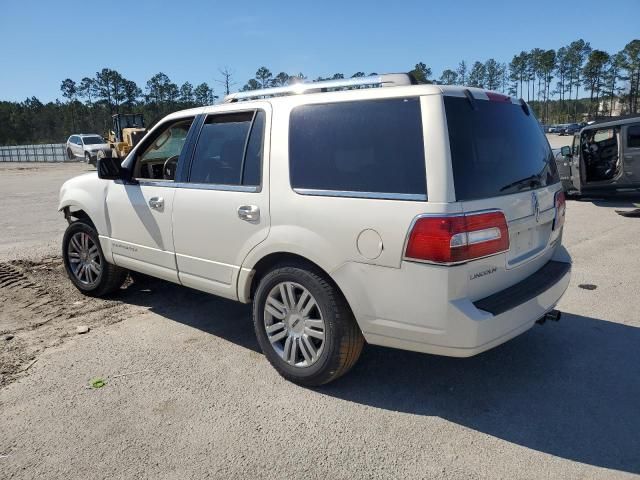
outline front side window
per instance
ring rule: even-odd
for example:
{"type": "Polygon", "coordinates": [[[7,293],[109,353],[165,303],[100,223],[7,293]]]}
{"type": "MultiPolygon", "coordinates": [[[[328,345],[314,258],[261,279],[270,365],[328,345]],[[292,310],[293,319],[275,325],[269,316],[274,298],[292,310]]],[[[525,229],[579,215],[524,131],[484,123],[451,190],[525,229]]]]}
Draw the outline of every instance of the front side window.
{"type": "Polygon", "coordinates": [[[419,199],[426,199],[426,184],[425,159],[420,104],[418,98],[394,98],[389,99],[303,105],[292,110],[290,117],[289,146],[290,180],[293,188],[302,193],[301,189],[325,191],[357,196],[375,196],[381,194],[398,194],[411,195],[419,199]]]}
{"type": "Polygon", "coordinates": [[[627,133],[627,148],[640,148],[640,124],[635,125],[628,126],[627,133]]]}
{"type": "Polygon", "coordinates": [[[265,111],[260,110],[244,112],[211,115],[206,119],[199,136],[189,177],[189,182],[205,184],[259,186],[261,178],[262,150],[264,131],[265,111]]]}
{"type": "Polygon", "coordinates": [[[193,121],[193,117],[175,122],[162,129],[138,155],[138,159],[134,168],[134,178],[141,179],[168,180],[174,180],[175,176],[175,172],[179,157],[185,144],[188,132],[193,121]]]}

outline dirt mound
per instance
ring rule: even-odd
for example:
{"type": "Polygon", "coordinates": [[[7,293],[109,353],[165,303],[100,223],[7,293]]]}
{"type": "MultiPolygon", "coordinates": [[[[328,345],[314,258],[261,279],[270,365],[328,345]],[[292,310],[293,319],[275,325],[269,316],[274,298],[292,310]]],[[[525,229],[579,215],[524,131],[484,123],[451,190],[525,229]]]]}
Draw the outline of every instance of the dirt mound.
{"type": "Polygon", "coordinates": [[[43,349],[60,344],[67,337],[74,334],[79,320],[75,317],[82,316],[81,323],[92,328],[102,325],[115,323],[123,318],[124,311],[135,307],[123,304],[119,299],[107,300],[86,297],[79,293],[67,278],[61,258],[47,258],[37,262],[27,261],[18,261],[0,264],[0,356],[0,387],[9,383],[21,372],[29,367],[43,349]]]}

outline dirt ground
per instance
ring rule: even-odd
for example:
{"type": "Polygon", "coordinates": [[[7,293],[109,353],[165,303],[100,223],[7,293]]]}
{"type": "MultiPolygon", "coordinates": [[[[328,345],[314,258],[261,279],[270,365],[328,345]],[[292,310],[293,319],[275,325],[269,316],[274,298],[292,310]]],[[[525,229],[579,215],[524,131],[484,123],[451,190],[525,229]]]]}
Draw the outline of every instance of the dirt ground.
{"type": "Polygon", "coordinates": [[[640,241],[640,219],[621,217],[614,210],[634,208],[639,199],[569,201],[564,241],[574,260],[572,283],[558,308],[564,312],[562,321],[538,327],[495,349],[469,359],[446,358],[368,346],[353,371],[333,384],[317,389],[303,389],[281,379],[258,351],[247,306],[157,280],[130,281],[108,301],[81,296],[67,281],[58,251],[65,222],[56,210],[57,192],[64,179],[88,170],[84,164],[0,166],[0,467],[1,478],[327,478],[640,478],[640,241]],[[99,376],[107,385],[91,389],[90,381],[99,376]],[[89,333],[77,335],[77,326],[89,326],[89,333]]]}

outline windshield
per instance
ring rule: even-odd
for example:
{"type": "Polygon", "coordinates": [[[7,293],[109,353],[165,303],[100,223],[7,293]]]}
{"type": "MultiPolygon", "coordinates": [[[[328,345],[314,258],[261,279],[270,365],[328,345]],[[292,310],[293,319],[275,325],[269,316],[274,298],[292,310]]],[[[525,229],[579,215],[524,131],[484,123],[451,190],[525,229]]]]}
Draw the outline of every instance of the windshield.
{"type": "Polygon", "coordinates": [[[144,127],[144,123],[141,115],[124,115],[120,117],[120,127],[124,129],[125,128],[140,128],[144,127]]]}
{"type": "Polygon", "coordinates": [[[87,137],[82,137],[82,139],[85,145],[104,144],[105,142],[101,137],[97,136],[91,136],[87,137]]]}
{"type": "Polygon", "coordinates": [[[521,105],[508,102],[477,100],[472,103],[465,97],[444,96],[444,100],[448,127],[456,198],[460,201],[493,197],[535,189],[558,182],[559,178],[552,150],[532,113],[527,114],[521,105]]]}

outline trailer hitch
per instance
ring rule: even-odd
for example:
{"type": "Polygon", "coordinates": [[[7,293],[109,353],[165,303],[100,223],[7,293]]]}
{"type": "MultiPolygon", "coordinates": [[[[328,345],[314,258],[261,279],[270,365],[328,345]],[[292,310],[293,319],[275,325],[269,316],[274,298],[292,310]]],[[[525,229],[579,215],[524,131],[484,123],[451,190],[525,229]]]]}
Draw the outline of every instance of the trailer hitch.
{"type": "Polygon", "coordinates": [[[553,321],[557,321],[556,322],[560,320],[562,314],[563,313],[558,310],[555,310],[555,309],[548,312],[542,317],[535,322],[540,325],[544,324],[547,320],[553,321]]]}

